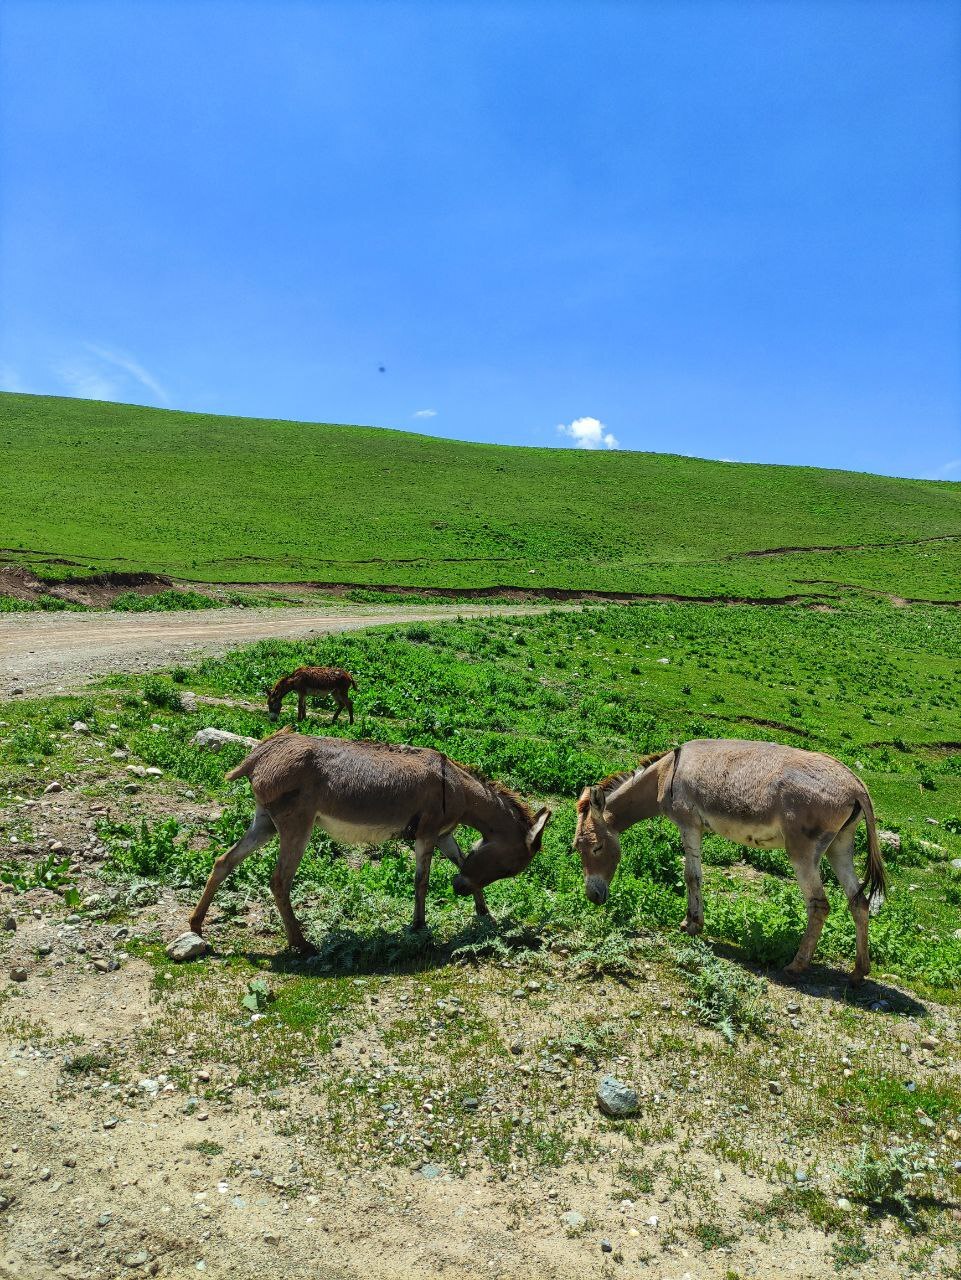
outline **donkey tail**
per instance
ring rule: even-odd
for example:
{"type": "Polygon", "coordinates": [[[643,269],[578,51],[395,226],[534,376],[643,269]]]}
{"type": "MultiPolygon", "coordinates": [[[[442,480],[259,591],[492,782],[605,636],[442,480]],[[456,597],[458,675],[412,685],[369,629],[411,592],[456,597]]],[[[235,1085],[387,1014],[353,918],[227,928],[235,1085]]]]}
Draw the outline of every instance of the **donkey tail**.
{"type": "Polygon", "coordinates": [[[356,689],[359,687],[355,679],[351,673],[345,671],[344,673],[347,679],[348,684],[352,687],[356,689]]]}
{"type": "Polygon", "coordinates": [[[869,911],[876,915],[884,901],[887,888],[887,878],[885,865],[878,838],[876,820],[872,802],[866,787],[861,782],[859,800],[866,827],[868,847],[868,853],[865,878],[861,886],[861,893],[867,892],[869,911]]]}

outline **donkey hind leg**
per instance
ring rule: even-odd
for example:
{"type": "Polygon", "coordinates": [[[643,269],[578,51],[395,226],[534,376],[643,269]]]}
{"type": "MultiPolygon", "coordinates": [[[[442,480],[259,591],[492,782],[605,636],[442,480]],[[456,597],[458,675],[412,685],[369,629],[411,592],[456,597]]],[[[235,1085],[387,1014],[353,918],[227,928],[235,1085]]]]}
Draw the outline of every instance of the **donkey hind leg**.
{"type": "Polygon", "coordinates": [[[704,914],[702,893],[701,854],[702,831],[695,827],[681,827],[681,833],[685,856],[685,866],[684,871],[687,894],[687,914],[680,927],[686,933],[693,936],[702,933],[704,926],[704,914]]]}
{"type": "Polygon", "coordinates": [[[836,832],[829,832],[817,839],[793,838],[789,839],[786,851],[794,869],[807,909],[807,925],[795,957],[784,969],[787,974],[796,975],[806,970],[810,963],[830,908],[819,872],[820,858],[834,838],[836,832]]]}
{"type": "MultiPolygon", "coordinates": [[[[448,835],[439,839],[435,846],[437,850],[450,859],[459,870],[462,868],[465,856],[453,835],[448,835]]],[[[473,894],[476,914],[480,916],[489,916],[490,912],[482,889],[476,889],[473,894]]]]}
{"type": "Polygon", "coordinates": [[[190,918],[189,924],[192,931],[199,934],[211,902],[218,888],[229,873],[247,857],[266,844],[275,834],[274,824],[267,810],[258,807],[250,826],[238,842],[228,851],[216,859],[202,895],[190,918]]]}
{"type": "Polygon", "coordinates": [[[847,898],[848,904],[856,929],[856,963],[851,975],[851,983],[858,983],[871,972],[868,936],[869,907],[855,869],[853,854],[854,846],[855,824],[851,823],[840,831],[826,851],[826,855],[847,898]]]}
{"type": "Polygon", "coordinates": [[[306,717],[306,693],[302,691],[298,693],[298,701],[297,718],[298,722],[303,721],[306,717]]]}
{"type": "Polygon", "coordinates": [[[277,863],[271,878],[271,890],[285,929],[290,947],[305,954],[316,954],[316,949],[306,938],[291,905],[290,896],[291,885],[310,838],[313,827],[313,813],[306,817],[291,814],[279,819],[280,849],[277,863]]]}

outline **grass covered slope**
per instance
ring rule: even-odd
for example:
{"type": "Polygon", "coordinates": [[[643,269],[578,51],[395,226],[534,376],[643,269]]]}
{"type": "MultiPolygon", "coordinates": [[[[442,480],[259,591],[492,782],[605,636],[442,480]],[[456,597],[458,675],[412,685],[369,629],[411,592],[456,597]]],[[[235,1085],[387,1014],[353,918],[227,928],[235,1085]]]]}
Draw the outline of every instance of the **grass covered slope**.
{"type": "Polygon", "coordinates": [[[0,443],[6,463],[0,483],[0,547],[7,558],[50,571],[144,570],[204,581],[324,581],[470,588],[499,585],[730,596],[836,593],[840,583],[915,598],[954,599],[961,579],[961,485],[813,469],[713,462],[669,455],[530,449],[464,443],[377,429],[222,417],[107,403],[6,393],[0,396],[0,443]]]}

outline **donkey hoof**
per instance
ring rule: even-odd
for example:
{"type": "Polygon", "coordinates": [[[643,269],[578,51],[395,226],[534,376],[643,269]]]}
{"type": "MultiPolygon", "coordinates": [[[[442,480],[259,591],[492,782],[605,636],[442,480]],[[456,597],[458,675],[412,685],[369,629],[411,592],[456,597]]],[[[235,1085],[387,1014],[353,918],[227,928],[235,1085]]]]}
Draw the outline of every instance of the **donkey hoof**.
{"type": "Polygon", "coordinates": [[[317,956],[319,953],[317,948],[311,943],[305,939],[301,939],[291,943],[291,949],[295,951],[300,955],[306,957],[317,956]]]}
{"type": "Polygon", "coordinates": [[[789,977],[796,977],[802,974],[807,969],[807,965],[793,961],[784,967],[784,974],[789,977]]]}
{"type": "Polygon", "coordinates": [[[870,972],[870,969],[865,969],[855,968],[849,976],[849,985],[854,986],[861,985],[870,972]]]}
{"type": "Polygon", "coordinates": [[[689,917],[680,923],[680,930],[691,936],[695,936],[703,932],[704,926],[703,922],[694,921],[689,917]]]}

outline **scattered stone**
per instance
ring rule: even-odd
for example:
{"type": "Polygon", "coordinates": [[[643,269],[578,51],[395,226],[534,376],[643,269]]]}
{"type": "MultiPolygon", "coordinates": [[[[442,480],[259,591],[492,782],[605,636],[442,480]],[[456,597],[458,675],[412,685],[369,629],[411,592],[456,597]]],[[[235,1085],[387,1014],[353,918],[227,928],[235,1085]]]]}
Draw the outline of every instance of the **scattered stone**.
{"type": "Polygon", "coordinates": [[[191,740],[195,746],[215,752],[219,751],[223,745],[230,743],[239,743],[252,748],[258,744],[258,740],[254,738],[211,727],[207,727],[198,731],[191,740]]]}
{"type": "Polygon", "coordinates": [[[116,962],[101,958],[93,960],[93,966],[96,971],[102,973],[107,973],[112,971],[116,966],[116,962]]]}
{"type": "Polygon", "coordinates": [[[26,982],[28,977],[27,970],[21,967],[15,967],[10,970],[9,976],[11,980],[18,983],[22,983],[26,982]]]}
{"type": "Polygon", "coordinates": [[[581,1228],[585,1225],[587,1220],[585,1216],[578,1211],[572,1210],[562,1214],[562,1220],[567,1227],[573,1230],[577,1230],[581,1228]]]}
{"type": "Polygon", "coordinates": [[[517,1037],[510,1045],[510,1051],[513,1055],[518,1056],[522,1054],[524,1050],[525,1044],[522,1037],[517,1037]]]}
{"type": "Polygon", "coordinates": [[[153,1259],[151,1254],[147,1249],[143,1249],[127,1255],[123,1260],[123,1265],[130,1269],[136,1269],[147,1265],[153,1259]]]}
{"type": "Polygon", "coordinates": [[[12,915],[6,917],[3,923],[3,929],[11,932],[15,932],[17,928],[16,918],[12,915]]]}
{"type": "Polygon", "coordinates": [[[797,1001],[793,1001],[787,1004],[787,1010],[788,1014],[794,1015],[800,1012],[801,1006],[797,1001]]]}
{"type": "Polygon", "coordinates": [[[478,1099],[471,1097],[463,1099],[462,1106],[465,1111],[475,1111],[479,1108],[479,1103],[478,1099]]]}
{"type": "Polygon", "coordinates": [[[119,1120],[115,1117],[109,1117],[102,1122],[102,1127],[106,1130],[113,1130],[117,1125],[119,1120]]]}
{"type": "Polygon", "coordinates": [[[145,769],[145,775],[152,777],[163,777],[163,771],[158,767],[152,766],[145,769]]]}
{"type": "Polygon", "coordinates": [[[898,833],[886,830],[882,830],[878,832],[879,844],[883,850],[891,852],[900,852],[902,845],[901,837],[898,833]]]}
{"type": "Polygon", "coordinates": [[[850,1211],[853,1207],[851,1201],[845,1197],[842,1196],[837,1198],[836,1204],[839,1209],[846,1212],[850,1211]]]}
{"type": "Polygon", "coordinates": [[[768,1082],[769,1092],[775,1096],[781,1096],[783,1093],[783,1086],[777,1081],[772,1080],[768,1082]]]}
{"type": "Polygon", "coordinates": [[[611,1243],[606,1239],[602,1239],[600,1243],[600,1247],[602,1252],[606,1253],[610,1253],[613,1251],[613,1247],[611,1243]]]}
{"type": "Polygon", "coordinates": [[[639,1098],[635,1089],[611,1076],[605,1075],[599,1082],[596,1095],[598,1105],[603,1113],[611,1117],[620,1118],[632,1115],[639,1109],[639,1098]]]}
{"type": "Polygon", "coordinates": [[[107,1226],[111,1223],[113,1216],[111,1212],[105,1212],[98,1217],[97,1224],[99,1227],[103,1228],[107,1226]]]}
{"type": "Polygon", "coordinates": [[[264,1244],[279,1244],[279,1238],[274,1232],[266,1231],[263,1235],[264,1244]]]}
{"type": "Polygon", "coordinates": [[[44,794],[52,794],[60,792],[63,790],[62,785],[59,781],[51,781],[44,789],[44,794]]]}
{"type": "Polygon", "coordinates": [[[129,752],[123,748],[116,748],[112,753],[112,758],[118,760],[128,758],[129,752]]]}
{"type": "Polygon", "coordinates": [[[930,1050],[936,1050],[941,1044],[935,1036],[929,1034],[922,1037],[919,1043],[922,1048],[930,1050]]]}
{"type": "Polygon", "coordinates": [[[795,1182],[799,1184],[807,1183],[808,1179],[808,1173],[803,1169],[799,1168],[795,1170],[794,1178],[795,1182]]]}
{"type": "Polygon", "coordinates": [[[52,945],[48,943],[45,943],[38,946],[37,951],[38,956],[42,958],[48,956],[52,953],[53,949],[52,945]]]}
{"type": "Polygon", "coordinates": [[[88,726],[85,722],[78,720],[73,723],[72,728],[73,732],[80,734],[88,734],[90,731],[88,726]]]}
{"type": "Polygon", "coordinates": [[[45,1167],[41,1169],[38,1175],[38,1181],[49,1181],[51,1177],[51,1173],[50,1169],[45,1167]]]}
{"type": "Polygon", "coordinates": [[[176,938],[166,947],[166,955],[172,960],[178,962],[191,960],[206,954],[209,949],[209,944],[200,936],[188,930],[176,938]]]}
{"type": "Polygon", "coordinates": [[[432,1180],[440,1177],[443,1171],[441,1167],[432,1163],[426,1163],[421,1166],[419,1171],[422,1176],[428,1180],[432,1180]]]}

